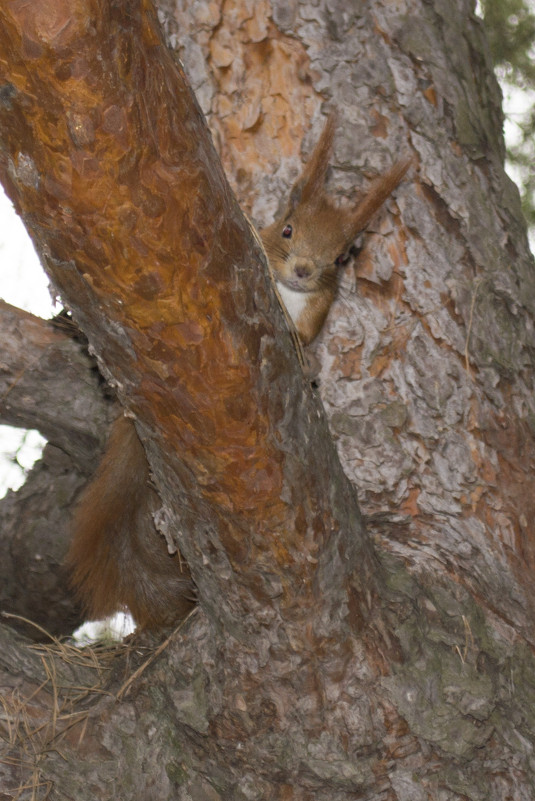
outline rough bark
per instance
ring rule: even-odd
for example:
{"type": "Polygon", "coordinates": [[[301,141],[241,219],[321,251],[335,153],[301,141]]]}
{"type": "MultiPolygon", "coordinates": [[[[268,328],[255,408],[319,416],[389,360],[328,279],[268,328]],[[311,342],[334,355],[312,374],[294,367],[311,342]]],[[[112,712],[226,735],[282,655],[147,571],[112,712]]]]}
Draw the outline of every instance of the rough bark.
{"type": "Polygon", "coordinates": [[[95,467],[95,448],[104,444],[111,413],[103,401],[103,383],[94,360],[87,354],[87,346],[81,341],[75,326],[60,318],[56,321],[46,321],[0,301],[0,327],[2,331],[2,363],[0,375],[0,418],[4,424],[28,428],[35,427],[49,440],[67,453],[89,472],[95,467]]]}
{"type": "MultiPolygon", "coordinates": [[[[63,565],[70,537],[69,522],[73,503],[80,489],[95,468],[115,406],[102,392],[103,382],[86,350],[60,323],[47,322],[0,301],[0,327],[2,334],[0,385],[0,419],[4,424],[37,428],[49,441],[42,458],[33,468],[20,492],[10,492],[0,505],[0,609],[30,619],[54,635],[69,635],[81,621],[80,610],[74,607],[63,565]]],[[[32,638],[42,639],[43,634],[38,628],[24,628],[32,638]]]]}
{"type": "MultiPolygon", "coordinates": [[[[339,469],[316,401],[296,367],[297,361],[290,338],[277,335],[274,298],[266,271],[261,269],[259,248],[229,189],[191,92],[160,39],[149,8],[132,9],[126,30],[124,6],[80,5],[77,13],[70,4],[54,5],[54,13],[44,21],[36,10],[14,8],[4,22],[4,52],[9,51],[9,112],[3,116],[3,171],[10,195],[30,223],[37,248],[44,255],[51,278],[86,332],[105,372],[112,375],[120,396],[140,419],[159,429],[169,465],[165,477],[154,463],[155,479],[181,533],[180,546],[192,568],[200,597],[226,625],[239,625],[267,598],[281,594],[292,609],[295,579],[311,592],[318,551],[339,538],[341,553],[357,548],[344,515],[356,514],[348,483],[339,469]],[[313,451],[322,440],[326,467],[316,481],[305,480],[313,451]],[[24,69],[28,39],[36,42],[31,71],[24,69]],[[329,515],[331,493],[340,493],[339,510],[329,515]],[[94,32],[86,20],[93,15],[99,27],[96,53],[94,32]],[[36,181],[21,180],[21,165],[33,172],[36,181]],[[42,146],[54,130],[54,151],[42,146]],[[310,437],[296,438],[293,433],[310,427],[310,437]],[[13,43],[18,41],[21,54],[17,62],[13,43]],[[290,454],[283,443],[293,441],[290,454]],[[180,522],[175,509],[180,498],[180,522]],[[290,410],[283,401],[292,397],[290,410]]],[[[363,576],[372,569],[362,557],[363,576]]]]}
{"type": "MultiPolygon", "coordinates": [[[[0,14],[1,167],[6,185],[26,220],[56,284],[74,310],[120,396],[139,420],[169,525],[190,563],[199,591],[199,609],[120,700],[101,699],[61,742],[61,758],[50,752],[42,767],[58,798],[303,799],[529,799],[533,797],[533,604],[529,590],[533,542],[533,371],[531,339],[535,286],[516,196],[503,172],[497,91],[488,69],[481,29],[468,4],[376,2],[357,9],[342,3],[225,3],[192,3],[176,10],[180,49],[237,191],[258,220],[266,223],[299,164],[298,142],[307,117],[317,126],[322,97],[335,103],[342,114],[333,181],[349,197],[364,175],[384,169],[410,143],[420,166],[411,191],[400,192],[367,241],[358,263],[358,293],[346,289],[317,348],[322,361],[321,391],[346,472],[360,490],[377,553],[361,530],[355,499],[334,458],[317,401],[303,381],[254,243],[228,190],[182,77],[162,48],[148,6],[69,3],[9,4],[0,14]],[[252,186],[261,190],[255,203],[246,197],[252,186]]],[[[11,649],[1,664],[12,675],[17,658],[11,649]]],[[[37,706],[28,709],[29,721],[43,719],[37,706]]]]}

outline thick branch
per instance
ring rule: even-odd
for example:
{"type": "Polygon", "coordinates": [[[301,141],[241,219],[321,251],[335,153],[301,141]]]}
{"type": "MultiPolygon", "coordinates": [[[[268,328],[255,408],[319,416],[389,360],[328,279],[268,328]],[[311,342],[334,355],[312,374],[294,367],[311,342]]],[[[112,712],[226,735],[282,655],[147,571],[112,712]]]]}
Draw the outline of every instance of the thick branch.
{"type": "MultiPolygon", "coordinates": [[[[72,15],[53,2],[25,4],[2,46],[17,54],[5,98],[11,103],[13,131],[5,127],[11,188],[51,256],[51,267],[140,420],[160,436],[152,442],[153,464],[169,506],[183,504],[183,542],[197,577],[204,607],[136,680],[125,704],[104,696],[90,721],[72,736],[81,757],[74,773],[66,744],[46,749],[53,774],[72,797],[108,798],[111,785],[125,797],[321,799],[451,797],[500,799],[533,796],[532,656],[504,625],[488,625],[455,570],[461,555],[476,589],[494,584],[493,598],[504,596],[503,561],[489,562],[488,551],[508,529],[495,527],[492,506],[478,506],[498,460],[471,437],[480,409],[465,366],[465,331],[458,335],[452,317],[478,307],[459,292],[443,298],[455,272],[472,287],[473,274],[463,246],[446,236],[442,204],[431,221],[422,190],[406,194],[401,211],[416,235],[400,239],[399,251],[384,242],[382,277],[396,265],[379,319],[377,296],[367,310],[362,291],[351,326],[333,347],[336,380],[323,387],[344,394],[348,412],[332,423],[361,449],[354,458],[372,491],[414,517],[417,526],[393,533],[409,558],[439,552],[441,569],[429,577],[428,563],[416,564],[422,581],[411,580],[394,559],[383,560],[391,594],[390,625],[364,630],[361,575],[369,568],[366,549],[354,593],[349,586],[357,555],[347,541],[357,527],[354,500],[340,476],[311,401],[285,357],[286,341],[274,333],[263,274],[250,270],[242,288],[246,257],[236,208],[199,179],[198,143],[188,143],[182,99],[175,115],[173,64],[158,72],[159,46],[147,49],[130,17],[116,24],[107,5],[69,5],[72,15]],[[261,631],[245,642],[241,613],[263,607],[252,622],[261,631]],[[159,442],[178,455],[167,473],[155,451],[159,442]],[[364,353],[356,352],[354,319],[366,326],[364,353]],[[179,139],[163,135],[162,108],[173,120],[179,139]],[[188,156],[169,180],[170,152],[188,156]],[[213,636],[216,615],[227,627],[224,637],[213,636]],[[62,108],[75,121],[70,135],[63,124],[62,108]],[[176,256],[172,243],[187,244],[186,256],[176,256]],[[447,342],[456,349],[443,368],[447,342]],[[40,182],[42,200],[32,194],[33,181],[40,182]],[[76,24],[80,33],[75,48],[69,39],[76,24]],[[379,651],[380,631],[392,647],[379,651]],[[85,170],[93,170],[94,186],[87,187],[85,170]],[[51,232],[54,218],[63,224],[56,236],[51,232]],[[99,75],[107,94],[95,94],[99,75]],[[478,469],[466,469],[470,450],[478,469]],[[142,96],[131,88],[134,71],[142,96]],[[106,327],[97,303],[107,307],[106,327]],[[46,155],[48,141],[59,162],[46,155]],[[344,625],[356,636],[339,636],[344,625]],[[201,185],[203,207],[194,200],[201,185]],[[346,502],[347,514],[332,512],[346,502]]],[[[301,15],[304,6],[273,4],[271,19],[262,21],[263,3],[250,27],[254,50],[238,62],[255,67],[270,48],[281,55],[280,75],[293,60],[302,85],[304,72],[293,50],[258,41],[274,20],[313,57],[309,81],[348,96],[355,85],[351,120],[372,107],[360,85],[364,81],[383,112],[372,125],[379,140],[394,126],[395,91],[422,158],[421,174],[454,213],[447,225],[467,239],[483,216],[498,218],[482,168],[464,157],[482,118],[476,92],[467,94],[477,61],[449,62],[458,41],[469,45],[470,21],[458,14],[458,35],[441,40],[448,27],[441,4],[421,3],[407,16],[379,1],[336,18],[336,3],[319,3],[316,21],[301,15]]],[[[229,51],[214,45],[211,59],[234,91],[242,83],[228,67],[229,51]]],[[[209,5],[216,37],[224,41],[226,19],[209,5]]],[[[244,103],[249,130],[262,112],[244,103]]],[[[476,249],[494,243],[484,227],[476,249]]],[[[498,490],[491,500],[500,516],[504,508],[498,490]]],[[[509,607],[518,604],[518,593],[510,592],[509,607]]]]}
{"type": "MultiPolygon", "coordinates": [[[[0,324],[2,347],[2,363],[0,373],[0,420],[11,425],[37,428],[49,441],[42,458],[31,471],[23,487],[16,493],[11,492],[0,503],[0,608],[32,620],[54,634],[70,634],[80,622],[80,611],[74,604],[63,565],[70,538],[71,507],[85,481],[96,465],[111,417],[117,414],[116,406],[104,397],[100,378],[91,359],[77,341],[49,321],[43,320],[0,301],[0,324]]],[[[31,638],[43,636],[34,626],[27,632],[31,638]]]]}
{"type": "Polygon", "coordinates": [[[112,413],[104,402],[99,375],[93,362],[78,342],[56,325],[0,301],[0,327],[2,343],[2,363],[0,371],[0,422],[14,426],[38,429],[45,438],[72,456],[77,463],[89,470],[94,468],[95,449],[104,442],[108,422],[112,413]]]}
{"type": "Polygon", "coordinates": [[[157,433],[148,447],[159,489],[171,510],[173,532],[181,527],[180,545],[189,562],[203,602],[229,626],[276,597],[281,608],[268,617],[293,619],[302,632],[302,617],[315,607],[317,589],[337,608],[346,602],[346,583],[357,562],[369,588],[372,583],[370,561],[353,533],[359,521],[355,498],[340,468],[317,404],[299,374],[291,343],[274,324],[276,306],[258,247],[228,187],[195,101],[180,71],[161,42],[154,16],[147,4],[81,1],[53,3],[42,1],[1,11],[0,56],[3,105],[0,117],[2,179],[48,265],[49,274],[84,329],[120,394],[143,424],[143,433],[157,433]],[[156,456],[156,443],[165,453],[166,471],[156,456]]]}

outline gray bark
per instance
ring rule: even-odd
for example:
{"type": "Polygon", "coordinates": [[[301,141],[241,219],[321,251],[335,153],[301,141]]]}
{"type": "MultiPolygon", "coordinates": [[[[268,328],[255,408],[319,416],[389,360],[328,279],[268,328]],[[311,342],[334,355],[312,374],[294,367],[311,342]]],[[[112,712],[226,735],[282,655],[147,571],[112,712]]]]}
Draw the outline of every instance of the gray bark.
{"type": "MultiPolygon", "coordinates": [[[[31,470],[23,487],[17,492],[9,492],[0,505],[0,608],[5,612],[29,619],[55,636],[68,635],[82,622],[81,611],[74,604],[63,564],[70,539],[70,518],[78,493],[96,467],[110,420],[117,412],[92,359],[87,354],[87,349],[61,326],[40,319],[0,301],[0,326],[2,333],[2,367],[0,375],[0,419],[3,424],[36,428],[49,440],[41,459],[31,470]]],[[[45,636],[41,630],[17,620],[17,624],[32,638],[41,640],[45,636]]]]}
{"type": "MultiPolygon", "coordinates": [[[[208,577],[200,581],[201,606],[120,699],[104,697],[89,706],[87,719],[62,740],[61,756],[48,752],[40,775],[55,781],[52,798],[296,799],[454,801],[534,798],[533,599],[533,333],[535,280],[516,191],[504,173],[499,92],[490,71],[484,37],[471,3],[374,2],[358,7],[326,0],[320,3],[245,3],[236,13],[246,20],[231,37],[237,19],[201,2],[178,6],[166,29],[181,54],[239,198],[259,223],[268,222],[295,175],[301,156],[297,136],[290,153],[292,124],[311,116],[311,133],[303,140],[305,152],[319,131],[321,104],[335,105],[341,114],[332,177],[332,190],[350,199],[366,177],[383,169],[408,148],[417,156],[418,170],[377,219],[357,263],[348,268],[340,297],[315,348],[322,364],[320,391],[344,470],[357,489],[376,553],[372,559],[361,542],[351,498],[330,461],[335,489],[327,512],[353,535],[342,541],[364,549],[369,595],[363,587],[358,554],[326,546],[312,580],[315,609],[301,601],[310,588],[284,586],[288,607],[280,609],[275,585],[263,608],[238,575],[226,598],[209,571],[232,572],[206,531],[201,540],[208,577]],[[274,87],[263,84],[259,63],[269,50],[274,87]],[[280,137],[269,136],[270,125],[279,126],[280,137]],[[276,79],[286,76],[286,97],[276,79]]],[[[287,435],[308,461],[304,475],[295,466],[293,492],[300,503],[298,479],[307,478],[318,493],[328,449],[305,391],[293,397],[303,421],[287,435]]],[[[0,657],[4,672],[14,675],[13,650],[0,657]]],[[[37,722],[43,710],[29,709],[37,722]]]]}

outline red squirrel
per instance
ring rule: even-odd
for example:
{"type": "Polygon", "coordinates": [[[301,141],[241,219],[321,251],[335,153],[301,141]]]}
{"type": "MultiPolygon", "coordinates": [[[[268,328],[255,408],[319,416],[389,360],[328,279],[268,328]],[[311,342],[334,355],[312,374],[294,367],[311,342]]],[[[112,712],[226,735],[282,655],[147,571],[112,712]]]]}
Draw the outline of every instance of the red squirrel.
{"type": "Polygon", "coordinates": [[[396,162],[393,167],[373,182],[357,206],[353,209],[338,207],[325,191],[325,179],[331,153],[337,118],[331,114],[305,168],[292,187],[283,216],[259,232],[275,278],[279,295],[293,321],[301,342],[306,346],[319,334],[336,294],[340,267],[348,261],[347,252],[353,242],[365,228],[375,213],[401,181],[412,161],[408,158],[396,162]]]}
{"type": "MultiPolygon", "coordinates": [[[[67,560],[75,589],[90,619],[101,619],[127,607],[139,627],[157,627],[181,620],[194,605],[194,589],[188,568],[179,553],[169,555],[164,539],[156,530],[153,517],[160,504],[159,497],[151,485],[148,462],[132,421],[122,416],[114,422],[101,465],[82,495],[74,514],[74,534],[67,560]]],[[[303,172],[293,185],[284,214],[260,234],[281,297],[304,345],[310,343],[319,332],[335,296],[340,265],[345,263],[348,248],[402,179],[411,160],[399,161],[388,171],[373,182],[355,209],[338,208],[326,193],[324,185],[335,131],[335,116],[331,114],[303,172]]]]}

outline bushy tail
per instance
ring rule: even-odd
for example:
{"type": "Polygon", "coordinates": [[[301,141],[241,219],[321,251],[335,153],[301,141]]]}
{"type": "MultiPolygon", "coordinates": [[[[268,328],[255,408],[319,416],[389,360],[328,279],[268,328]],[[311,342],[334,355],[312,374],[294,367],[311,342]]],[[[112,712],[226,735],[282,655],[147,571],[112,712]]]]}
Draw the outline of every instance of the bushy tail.
{"type": "Polygon", "coordinates": [[[66,563],[72,573],[72,583],[90,619],[100,619],[127,608],[139,626],[152,627],[171,623],[185,616],[193,605],[193,589],[189,571],[178,553],[169,555],[164,539],[155,529],[153,515],[160,505],[157,493],[151,488],[148,463],[133,423],[121,416],[113,425],[105,453],[97,471],[82,495],[74,514],[74,534],[66,563]]]}

